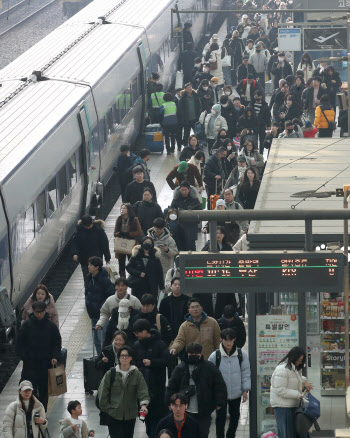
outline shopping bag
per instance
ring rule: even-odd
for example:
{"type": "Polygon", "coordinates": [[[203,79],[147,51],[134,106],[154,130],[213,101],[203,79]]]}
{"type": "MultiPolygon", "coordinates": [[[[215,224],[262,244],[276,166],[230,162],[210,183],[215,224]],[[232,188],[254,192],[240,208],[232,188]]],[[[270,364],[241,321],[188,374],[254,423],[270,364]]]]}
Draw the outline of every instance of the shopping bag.
{"type": "Polygon", "coordinates": [[[135,246],[136,242],[134,239],[126,239],[124,238],[116,237],[114,243],[114,251],[117,253],[122,254],[131,255],[133,247],[135,246]]]}
{"type": "Polygon", "coordinates": [[[67,392],[67,386],[66,375],[63,364],[48,369],[48,396],[58,396],[67,392]]]}
{"type": "Polygon", "coordinates": [[[310,392],[308,395],[308,405],[305,409],[304,411],[305,415],[309,416],[311,419],[316,420],[321,417],[320,402],[320,401],[314,397],[310,392]]]}
{"type": "Polygon", "coordinates": [[[177,71],[176,73],[175,86],[175,90],[178,89],[182,89],[184,85],[183,80],[184,82],[184,75],[182,71],[177,71]]]}

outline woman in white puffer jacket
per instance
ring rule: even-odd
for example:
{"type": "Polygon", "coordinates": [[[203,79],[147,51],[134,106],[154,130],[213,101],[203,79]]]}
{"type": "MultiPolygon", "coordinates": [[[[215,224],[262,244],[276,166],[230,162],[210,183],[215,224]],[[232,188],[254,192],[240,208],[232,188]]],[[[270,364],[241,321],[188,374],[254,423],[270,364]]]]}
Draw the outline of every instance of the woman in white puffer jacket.
{"type": "Polygon", "coordinates": [[[294,347],[289,352],[282,360],[273,372],[271,380],[270,403],[273,408],[277,424],[277,434],[278,438],[296,438],[300,436],[296,434],[295,426],[295,412],[297,408],[304,389],[308,391],[312,389],[312,384],[308,382],[302,374],[302,370],[305,366],[306,356],[304,350],[299,347],[294,347]]]}

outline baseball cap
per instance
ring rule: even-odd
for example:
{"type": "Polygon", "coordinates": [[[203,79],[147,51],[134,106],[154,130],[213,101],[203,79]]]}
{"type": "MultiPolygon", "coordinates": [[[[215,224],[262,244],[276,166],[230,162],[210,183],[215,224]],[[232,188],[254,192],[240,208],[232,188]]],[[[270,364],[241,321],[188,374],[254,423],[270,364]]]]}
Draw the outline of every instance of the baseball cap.
{"type": "Polygon", "coordinates": [[[126,313],[129,309],[131,307],[131,303],[129,299],[123,298],[124,299],[120,300],[118,308],[118,313],[126,313]]]}
{"type": "Polygon", "coordinates": [[[188,167],[188,163],[185,161],[181,161],[179,165],[178,164],[177,172],[179,173],[183,173],[188,167]]]}
{"type": "Polygon", "coordinates": [[[23,380],[19,385],[19,390],[20,390],[24,391],[29,389],[33,390],[33,386],[31,382],[27,380],[23,380]]]}

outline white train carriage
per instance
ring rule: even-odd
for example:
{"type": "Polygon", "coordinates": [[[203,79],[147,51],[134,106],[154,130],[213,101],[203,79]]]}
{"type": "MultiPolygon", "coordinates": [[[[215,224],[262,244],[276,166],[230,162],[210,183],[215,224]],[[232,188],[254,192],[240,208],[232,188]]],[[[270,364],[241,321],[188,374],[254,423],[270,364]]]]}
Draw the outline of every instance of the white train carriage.
{"type": "MultiPolygon", "coordinates": [[[[132,142],[143,127],[146,104],[146,76],[157,68],[166,87],[174,77],[178,52],[177,41],[171,37],[171,8],[175,6],[175,0],[96,0],[89,5],[0,72],[0,202],[0,284],[7,288],[14,308],[18,310],[36,283],[43,277],[73,233],[78,218],[88,211],[95,193],[110,178],[121,144],[132,142]],[[30,76],[33,71],[41,72],[36,76],[30,76]]],[[[222,0],[179,0],[179,8],[220,8],[222,0]]],[[[182,19],[192,21],[195,41],[202,35],[206,18],[203,14],[196,16],[190,13],[182,19]]]]}

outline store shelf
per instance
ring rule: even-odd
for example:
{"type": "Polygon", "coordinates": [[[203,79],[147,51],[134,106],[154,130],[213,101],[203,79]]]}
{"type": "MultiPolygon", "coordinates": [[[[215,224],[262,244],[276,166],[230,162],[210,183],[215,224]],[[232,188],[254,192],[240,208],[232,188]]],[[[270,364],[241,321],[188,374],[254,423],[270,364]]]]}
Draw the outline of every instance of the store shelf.
{"type": "Polygon", "coordinates": [[[344,332],[325,332],[321,331],[320,334],[323,335],[342,335],[346,333],[344,332]]]}
{"type": "Polygon", "coordinates": [[[341,396],[345,395],[345,391],[344,389],[340,389],[330,388],[328,389],[321,389],[321,395],[328,396],[337,396],[337,395],[341,396]]]}
{"type": "Polygon", "coordinates": [[[323,353],[345,353],[345,349],[343,350],[322,350],[323,353]]]}
{"type": "Polygon", "coordinates": [[[320,316],[320,319],[323,320],[343,320],[346,318],[342,317],[334,317],[320,316]]]}
{"type": "Polygon", "coordinates": [[[342,366],[337,367],[331,366],[323,366],[322,369],[325,370],[345,370],[345,367],[340,367],[342,366]]]}

